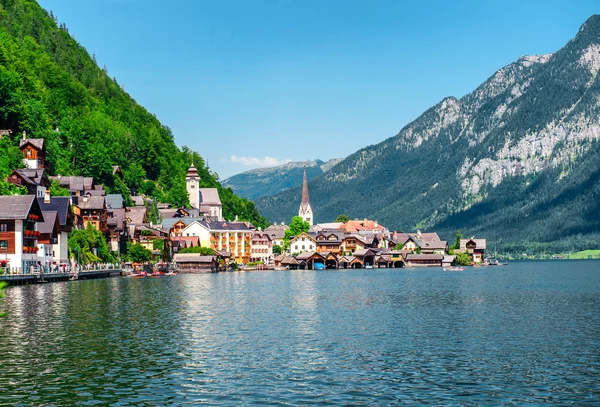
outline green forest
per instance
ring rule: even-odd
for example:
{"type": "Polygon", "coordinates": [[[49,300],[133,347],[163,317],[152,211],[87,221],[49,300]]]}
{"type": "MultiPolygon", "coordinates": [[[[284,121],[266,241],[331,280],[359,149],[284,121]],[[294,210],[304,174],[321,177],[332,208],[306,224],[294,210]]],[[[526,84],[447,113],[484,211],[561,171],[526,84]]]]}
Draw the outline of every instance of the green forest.
{"type": "Polygon", "coordinates": [[[17,192],[4,181],[9,172],[20,165],[18,143],[23,131],[29,138],[45,138],[51,175],[75,175],[92,176],[110,192],[128,194],[127,190],[112,175],[112,165],[119,165],[123,171],[126,186],[136,193],[141,193],[175,206],[189,205],[185,183],[187,167],[193,162],[201,178],[201,187],[214,187],[218,189],[223,205],[223,214],[226,219],[233,219],[236,215],[259,226],[266,226],[266,221],[258,212],[253,202],[236,196],[231,189],[222,187],[216,175],[212,173],[201,156],[187,147],[178,148],[172,131],[125,92],[115,78],[110,77],[106,68],[98,67],[94,58],[69,35],[67,26],[32,0],[0,0],[0,129],[9,129],[13,133],[0,139],[0,194],[17,192]]]}

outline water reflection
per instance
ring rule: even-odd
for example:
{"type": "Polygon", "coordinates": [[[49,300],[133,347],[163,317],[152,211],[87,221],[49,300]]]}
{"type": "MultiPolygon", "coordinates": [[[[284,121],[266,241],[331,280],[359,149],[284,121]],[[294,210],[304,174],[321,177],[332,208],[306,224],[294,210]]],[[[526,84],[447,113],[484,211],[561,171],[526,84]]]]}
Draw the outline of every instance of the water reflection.
{"type": "Polygon", "coordinates": [[[0,310],[10,313],[0,328],[3,362],[0,372],[0,405],[102,405],[123,406],[288,404],[295,405],[413,405],[417,404],[496,405],[556,404],[591,405],[600,398],[600,274],[597,262],[559,263],[518,263],[505,268],[491,268],[461,273],[446,273],[440,270],[392,270],[312,271],[187,275],[160,278],[95,280],[10,288],[0,310]]]}

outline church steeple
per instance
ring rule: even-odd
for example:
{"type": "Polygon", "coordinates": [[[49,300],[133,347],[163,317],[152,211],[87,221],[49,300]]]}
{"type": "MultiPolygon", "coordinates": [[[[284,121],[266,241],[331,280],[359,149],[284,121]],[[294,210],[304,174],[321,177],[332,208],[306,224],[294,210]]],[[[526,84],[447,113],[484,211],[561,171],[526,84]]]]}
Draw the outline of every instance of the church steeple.
{"type": "Polygon", "coordinates": [[[199,208],[199,193],[198,191],[200,178],[198,174],[197,170],[193,163],[192,163],[187,172],[186,179],[186,185],[189,198],[190,206],[197,209],[199,208]]]}
{"type": "Polygon", "coordinates": [[[299,210],[298,216],[302,217],[303,220],[307,222],[311,225],[313,225],[313,215],[309,199],[308,185],[306,171],[306,167],[304,167],[303,183],[302,190],[302,199],[299,210]]]}

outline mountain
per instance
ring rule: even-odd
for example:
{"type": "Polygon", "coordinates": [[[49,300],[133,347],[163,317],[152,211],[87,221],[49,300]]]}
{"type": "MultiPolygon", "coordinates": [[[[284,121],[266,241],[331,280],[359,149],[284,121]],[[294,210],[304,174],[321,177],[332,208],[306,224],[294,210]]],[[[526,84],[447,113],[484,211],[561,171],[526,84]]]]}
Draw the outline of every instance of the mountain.
{"type": "MultiPolygon", "coordinates": [[[[24,130],[30,138],[44,138],[49,156],[51,174],[93,176],[111,191],[127,193],[127,189],[112,176],[112,165],[118,165],[122,168],[127,186],[165,202],[180,206],[188,203],[185,179],[187,169],[193,161],[202,180],[200,186],[218,188],[223,205],[224,216],[230,220],[237,215],[258,225],[265,224],[252,202],[235,196],[230,189],[222,187],[199,155],[186,147],[177,148],[172,131],[126,93],[114,78],[110,79],[106,67],[100,69],[91,55],[71,37],[66,26],[32,0],[0,0],[0,129],[12,129],[12,135],[0,138],[0,184],[19,161],[18,140],[24,130]]],[[[6,184],[0,186],[0,193],[7,193],[6,184]]]]}
{"type": "MultiPolygon", "coordinates": [[[[583,247],[598,247],[600,240],[600,81],[600,16],[596,15],[588,19],[573,39],[553,55],[525,56],[498,71],[471,93],[461,98],[448,97],[429,109],[394,136],[378,144],[361,149],[309,183],[311,202],[316,221],[330,221],[343,212],[353,218],[372,218],[392,229],[405,230],[436,230],[450,240],[457,229],[461,229],[464,235],[479,235],[498,243],[506,250],[538,250],[567,251],[583,247]]],[[[270,221],[289,220],[297,211],[301,195],[297,187],[272,196],[256,199],[257,206],[270,221]]]]}
{"type": "Polygon", "coordinates": [[[296,162],[291,162],[274,167],[254,169],[233,176],[223,181],[223,185],[230,188],[237,194],[243,197],[253,200],[259,197],[273,195],[283,190],[302,184],[304,167],[306,167],[307,177],[309,180],[329,170],[343,159],[333,159],[326,162],[315,160],[296,162]]]}

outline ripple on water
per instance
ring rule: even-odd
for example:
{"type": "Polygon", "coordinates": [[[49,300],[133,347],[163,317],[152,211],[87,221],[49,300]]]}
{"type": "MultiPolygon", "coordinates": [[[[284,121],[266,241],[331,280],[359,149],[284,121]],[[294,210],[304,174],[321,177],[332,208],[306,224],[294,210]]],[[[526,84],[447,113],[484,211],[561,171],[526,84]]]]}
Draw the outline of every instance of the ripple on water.
{"type": "Polygon", "coordinates": [[[517,263],[507,267],[449,274],[439,270],[358,270],[354,271],[237,273],[209,275],[183,275],[172,278],[95,280],[10,288],[0,311],[9,311],[0,328],[3,361],[0,371],[0,405],[23,406],[105,405],[110,406],[218,405],[539,405],[546,404],[597,405],[600,393],[600,270],[597,262],[570,263],[517,263]]]}

